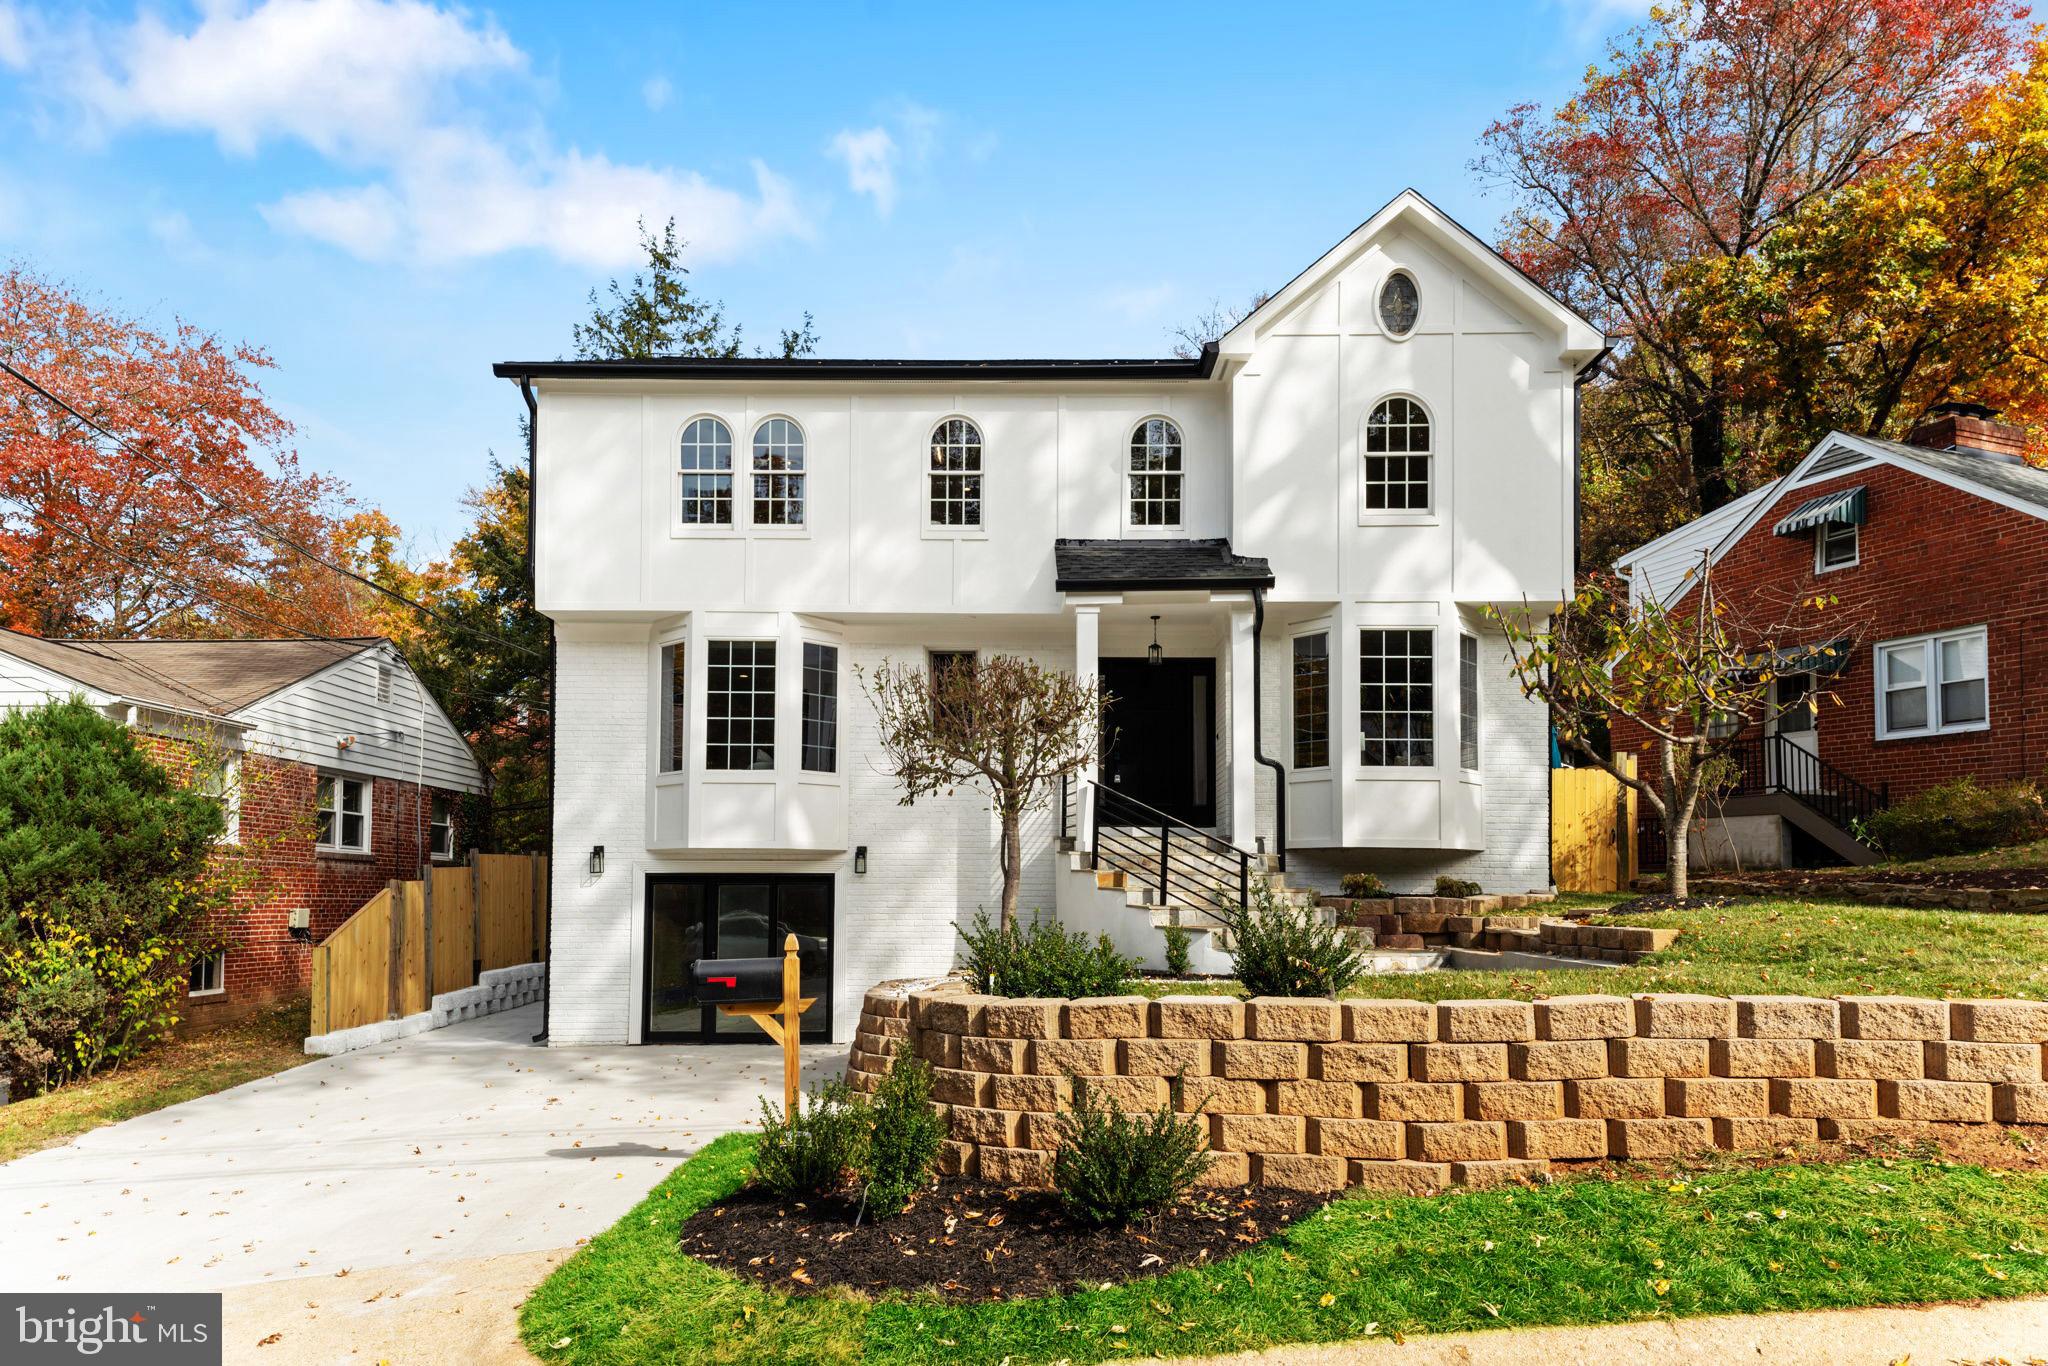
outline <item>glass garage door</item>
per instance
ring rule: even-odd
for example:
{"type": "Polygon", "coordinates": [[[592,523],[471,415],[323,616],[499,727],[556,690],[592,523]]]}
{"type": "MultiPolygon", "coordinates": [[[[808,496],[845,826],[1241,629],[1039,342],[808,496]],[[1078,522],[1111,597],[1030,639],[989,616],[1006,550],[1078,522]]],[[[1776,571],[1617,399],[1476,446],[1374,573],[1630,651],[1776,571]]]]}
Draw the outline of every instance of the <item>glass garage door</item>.
{"type": "Polygon", "coordinates": [[[649,877],[643,1037],[649,1042],[769,1042],[768,1036],[749,1019],[725,1016],[695,1000],[688,965],[699,958],[778,957],[786,934],[798,937],[801,990],[816,1002],[802,1017],[803,1040],[824,1042],[830,1038],[830,956],[833,921],[833,879],[828,875],[715,875],[658,875],[649,877]]]}

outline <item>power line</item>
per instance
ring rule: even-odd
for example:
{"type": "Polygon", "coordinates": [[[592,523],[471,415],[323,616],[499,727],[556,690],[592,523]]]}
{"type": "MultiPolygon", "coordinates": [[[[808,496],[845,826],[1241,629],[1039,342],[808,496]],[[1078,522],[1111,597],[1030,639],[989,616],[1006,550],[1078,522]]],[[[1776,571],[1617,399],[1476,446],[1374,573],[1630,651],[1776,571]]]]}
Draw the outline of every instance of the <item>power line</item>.
{"type": "Polygon", "coordinates": [[[465,632],[544,661],[545,654],[510,639],[452,621],[436,609],[336,563],[269,526],[215,494],[192,482],[175,468],[81,412],[78,408],[2,359],[0,370],[93,430],[175,480],[219,509],[239,518],[250,529],[320,565],[383,596],[422,613],[453,630],[465,632]]]}

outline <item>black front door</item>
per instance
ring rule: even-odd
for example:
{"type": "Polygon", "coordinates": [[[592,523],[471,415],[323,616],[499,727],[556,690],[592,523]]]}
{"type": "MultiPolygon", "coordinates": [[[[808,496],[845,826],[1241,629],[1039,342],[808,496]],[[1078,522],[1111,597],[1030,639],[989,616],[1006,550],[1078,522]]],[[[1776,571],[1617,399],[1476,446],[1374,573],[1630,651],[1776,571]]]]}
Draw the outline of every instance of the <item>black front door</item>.
{"type": "Polygon", "coordinates": [[[1100,662],[1101,683],[1110,696],[1102,739],[1101,774],[1109,788],[1190,825],[1214,825],[1214,660],[1169,658],[1154,666],[1143,659],[1105,659],[1100,662]]]}
{"type": "Polygon", "coordinates": [[[652,875],[648,878],[643,1037],[647,1042],[770,1042],[750,1019],[727,1016],[695,1000],[688,965],[700,957],[779,957],[787,933],[798,937],[801,991],[816,1002],[801,1018],[804,1041],[830,1040],[830,976],[833,923],[833,879],[828,875],[720,874],[714,875],[652,875]]]}

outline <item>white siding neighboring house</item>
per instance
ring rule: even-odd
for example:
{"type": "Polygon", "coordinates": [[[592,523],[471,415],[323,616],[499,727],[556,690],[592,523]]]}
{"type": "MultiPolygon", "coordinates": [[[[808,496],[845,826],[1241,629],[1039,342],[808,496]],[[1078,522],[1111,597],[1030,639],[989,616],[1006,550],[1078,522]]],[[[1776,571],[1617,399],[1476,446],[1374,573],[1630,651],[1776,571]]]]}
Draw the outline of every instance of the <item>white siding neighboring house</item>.
{"type": "MultiPolygon", "coordinates": [[[[1153,361],[670,361],[501,363],[534,403],[536,597],[559,642],[551,1034],[558,1043],[699,1038],[726,1031],[685,990],[689,959],[768,952],[787,928],[804,936],[817,1033],[844,1039],[871,982],[952,967],[959,925],[998,899],[995,826],[976,794],[899,806],[854,669],[945,652],[1016,653],[1102,680],[1116,696],[1103,760],[1078,788],[1066,837],[1088,853],[1094,810],[1116,829],[1139,802],[1242,851],[1286,852],[1289,882],[1333,890],[1341,872],[1369,868],[1408,890],[1451,872],[1504,892],[1548,887],[1547,747],[1542,706],[1520,697],[1486,607],[1554,606],[1572,584],[1576,380],[1605,340],[1412,190],[1398,197],[1196,359],[1153,361]],[[1165,664],[1143,662],[1156,633],[1165,664]]],[[[1062,844],[1063,811],[1047,809],[1027,830],[1024,905],[1092,924],[1094,879],[1062,844]]],[[[1121,904],[1137,946],[1160,939],[1147,911],[1121,904]]]]}

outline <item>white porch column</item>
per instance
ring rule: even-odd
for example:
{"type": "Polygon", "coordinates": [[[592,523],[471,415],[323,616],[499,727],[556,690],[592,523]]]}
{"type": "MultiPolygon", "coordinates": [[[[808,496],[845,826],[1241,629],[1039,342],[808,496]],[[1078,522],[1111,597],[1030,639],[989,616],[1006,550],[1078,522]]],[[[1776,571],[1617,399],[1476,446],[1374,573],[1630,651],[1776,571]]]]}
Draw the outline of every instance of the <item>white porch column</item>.
{"type": "Polygon", "coordinates": [[[1230,702],[1230,733],[1228,737],[1231,793],[1229,841],[1247,852],[1254,849],[1257,830],[1257,763],[1255,755],[1256,725],[1253,692],[1255,679],[1253,613],[1251,605],[1233,606],[1230,614],[1228,647],[1230,702]]]}
{"type": "MultiPolygon", "coordinates": [[[[1075,677],[1085,686],[1093,687],[1099,685],[1100,633],[1100,608],[1093,605],[1075,606],[1075,677]]],[[[1099,742],[1077,779],[1081,785],[1081,795],[1074,808],[1079,827],[1074,833],[1077,849],[1091,853],[1093,784],[1099,777],[1099,742]]]]}

